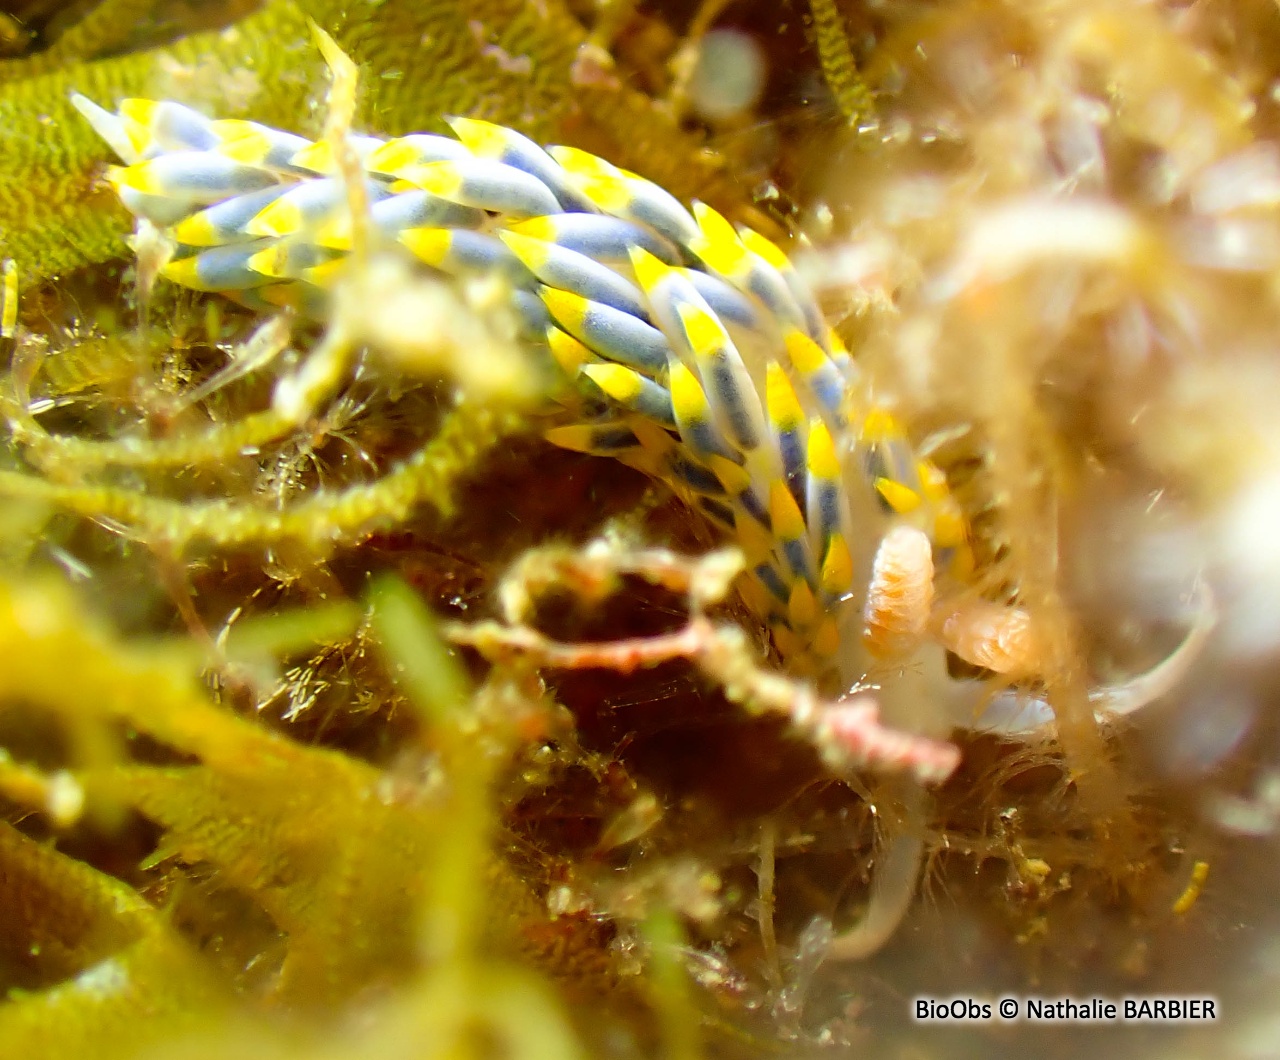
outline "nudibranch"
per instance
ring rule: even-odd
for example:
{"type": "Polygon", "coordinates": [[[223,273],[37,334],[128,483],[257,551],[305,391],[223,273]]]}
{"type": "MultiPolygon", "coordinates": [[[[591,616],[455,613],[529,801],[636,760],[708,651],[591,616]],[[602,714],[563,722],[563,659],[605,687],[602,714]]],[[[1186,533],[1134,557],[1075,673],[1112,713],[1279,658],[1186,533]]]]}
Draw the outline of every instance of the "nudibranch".
{"type": "MultiPolygon", "coordinates": [[[[453,136],[421,133],[393,138],[349,134],[346,144],[358,162],[370,237],[447,276],[503,276],[530,350],[564,373],[563,413],[546,434],[558,446],[620,459],[666,484],[739,546],[748,561],[743,596],[767,624],[781,656],[800,671],[835,674],[845,687],[864,680],[881,659],[903,660],[929,639],[985,667],[1021,678],[1035,675],[1037,642],[1026,612],[960,592],[970,564],[965,522],[940,469],[917,453],[895,417],[866,400],[866,382],[787,254],[765,236],[696,201],[689,208],[658,185],[577,148],[541,146],[507,127],[454,117],[453,136]]],[[[223,293],[251,307],[324,315],[327,293],[353,248],[349,186],[331,144],[244,120],[215,120],[175,102],[126,99],[113,114],[78,95],[73,102],[122,159],[106,176],[132,214],[167,233],[176,249],[161,275],[191,289],[223,293]]],[[[1041,729],[1053,716],[1045,707],[1028,728],[1041,729]]]]}

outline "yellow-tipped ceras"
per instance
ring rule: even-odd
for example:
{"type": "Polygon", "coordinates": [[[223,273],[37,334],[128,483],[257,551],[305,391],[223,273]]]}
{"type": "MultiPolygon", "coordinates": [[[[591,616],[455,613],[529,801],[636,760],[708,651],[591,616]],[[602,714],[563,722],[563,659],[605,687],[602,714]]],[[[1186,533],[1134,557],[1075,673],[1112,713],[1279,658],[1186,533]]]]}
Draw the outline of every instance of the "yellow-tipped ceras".
{"type": "MultiPolygon", "coordinates": [[[[848,489],[856,482],[876,498],[887,522],[906,521],[947,554],[965,550],[964,524],[938,470],[914,455],[900,426],[887,413],[871,408],[851,423],[855,382],[849,357],[782,249],[696,201],[690,209],[655,184],[576,148],[540,146],[502,125],[461,118],[450,121],[457,138],[423,133],[391,139],[352,135],[347,142],[360,164],[372,238],[410,253],[422,266],[448,275],[495,274],[506,279],[528,342],[548,349],[578,390],[578,422],[559,423],[547,433],[556,444],[626,460],[661,479],[741,544],[751,568],[745,594],[769,624],[783,654],[813,662],[840,651],[837,615],[854,588],[855,556],[888,527],[854,525],[848,489]]],[[[245,121],[217,121],[171,101],[124,100],[113,114],[78,95],[73,102],[123,159],[107,176],[131,212],[168,231],[178,249],[161,273],[174,282],[266,310],[284,305],[319,310],[352,245],[349,200],[331,145],[245,121]]],[[[874,630],[866,640],[876,650],[910,651],[913,637],[880,638],[874,630]]],[[[924,626],[915,613],[897,623],[905,630],[924,626]]]]}

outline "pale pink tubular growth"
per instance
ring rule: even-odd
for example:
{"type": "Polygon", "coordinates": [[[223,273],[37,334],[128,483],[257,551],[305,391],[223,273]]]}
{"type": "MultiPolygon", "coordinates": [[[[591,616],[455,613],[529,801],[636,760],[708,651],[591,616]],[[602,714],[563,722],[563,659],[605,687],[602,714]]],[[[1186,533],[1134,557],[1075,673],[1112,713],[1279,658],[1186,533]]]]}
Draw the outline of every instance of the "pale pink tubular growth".
{"type": "Polygon", "coordinates": [[[825,757],[837,759],[832,765],[865,765],[886,772],[907,772],[924,785],[939,783],[948,778],[960,762],[960,752],[954,745],[926,738],[884,726],[880,720],[878,704],[866,694],[848,700],[826,705],[817,716],[814,728],[815,742],[825,757]]]}
{"type": "Polygon", "coordinates": [[[505,627],[491,622],[482,622],[467,626],[459,625],[447,627],[448,635],[457,642],[471,644],[490,658],[519,653],[531,654],[546,666],[561,669],[608,669],[624,675],[674,659],[695,657],[700,645],[702,630],[694,623],[675,633],[650,637],[630,638],[606,642],[588,642],[568,643],[553,640],[526,626],[505,627]]]}
{"type": "Polygon", "coordinates": [[[820,697],[810,684],[762,668],[743,629],[710,621],[702,611],[706,605],[722,598],[742,566],[741,555],[731,550],[691,559],[663,550],[626,551],[601,540],[580,553],[557,548],[530,551],[503,580],[499,591],[507,621],[447,625],[447,635],[456,642],[471,645],[492,662],[519,653],[541,666],[563,669],[601,668],[626,673],[678,658],[688,659],[722,687],[726,697],[754,715],[775,714],[786,718],[796,734],[814,746],[829,767],[839,771],[864,768],[889,773],[908,773],[925,785],[944,781],[958,765],[960,751],[951,744],[887,727],[880,721],[878,705],[867,695],[834,702],[820,697]],[[627,572],[687,593],[691,614],[686,626],[667,634],[606,642],[568,643],[554,640],[523,622],[536,596],[553,587],[565,588],[591,602],[612,589],[614,576],[627,572]]]}
{"type": "Polygon", "coordinates": [[[522,653],[549,667],[568,669],[600,668],[625,673],[678,658],[688,658],[723,686],[726,696],[756,714],[780,714],[817,749],[828,766],[837,770],[864,768],[887,773],[908,773],[921,783],[932,784],[945,780],[959,764],[959,750],[951,744],[889,728],[881,723],[878,705],[866,694],[847,701],[825,701],[808,685],[758,667],[740,628],[716,625],[698,615],[679,631],[659,636],[598,643],[566,643],[556,641],[525,625],[507,626],[491,622],[446,627],[451,640],[472,645],[490,660],[522,653]]]}

